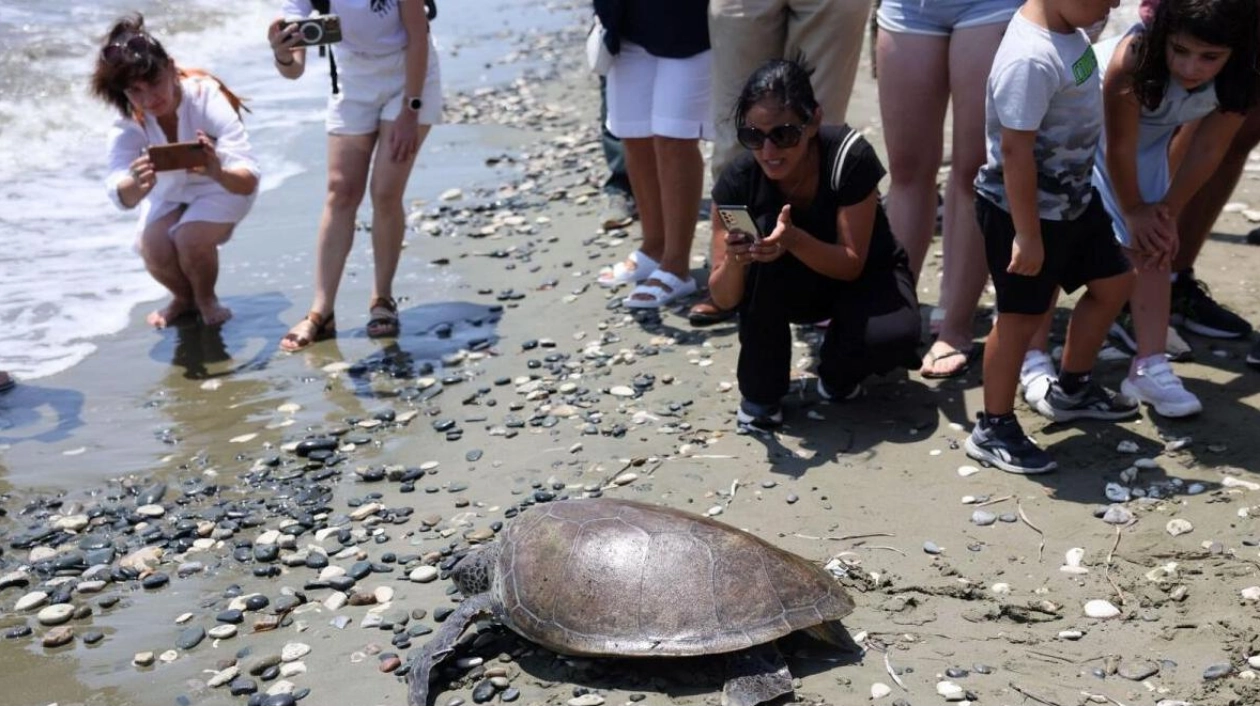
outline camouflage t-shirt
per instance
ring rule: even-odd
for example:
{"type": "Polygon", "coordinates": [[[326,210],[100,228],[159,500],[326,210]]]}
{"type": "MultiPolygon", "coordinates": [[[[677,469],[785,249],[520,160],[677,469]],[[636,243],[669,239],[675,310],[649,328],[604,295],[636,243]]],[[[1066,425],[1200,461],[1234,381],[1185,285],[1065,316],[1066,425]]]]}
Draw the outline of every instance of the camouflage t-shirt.
{"type": "Polygon", "coordinates": [[[1001,148],[1001,128],[1037,132],[1033,154],[1037,167],[1039,217],[1046,220],[1073,220],[1089,205],[1095,151],[1103,125],[1102,93],[1096,59],[1086,33],[1079,29],[1069,34],[1053,32],[1028,20],[1018,11],[1011,20],[993,62],[987,84],[986,107],[986,147],[988,156],[975,181],[976,192],[1006,210],[1010,210],[1003,179],[1001,148]]]}

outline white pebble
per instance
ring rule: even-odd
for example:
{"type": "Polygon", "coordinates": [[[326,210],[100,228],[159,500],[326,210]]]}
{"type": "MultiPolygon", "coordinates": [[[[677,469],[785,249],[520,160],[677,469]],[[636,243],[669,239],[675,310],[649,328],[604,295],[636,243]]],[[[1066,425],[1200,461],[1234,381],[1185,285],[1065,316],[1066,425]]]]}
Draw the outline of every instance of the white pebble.
{"type": "Polygon", "coordinates": [[[228,639],[233,637],[237,634],[238,630],[236,626],[231,624],[220,624],[208,630],[207,633],[211,638],[218,639],[228,639]]]}
{"type": "Polygon", "coordinates": [[[884,683],[876,682],[871,685],[870,691],[871,699],[880,699],[891,694],[891,688],[884,683]]]}
{"type": "Polygon", "coordinates": [[[411,571],[409,575],[409,579],[414,582],[423,583],[428,583],[438,578],[439,572],[437,568],[429,565],[423,565],[411,571]]]}
{"type": "Polygon", "coordinates": [[[936,692],[947,701],[960,701],[964,699],[966,695],[965,690],[957,684],[951,681],[941,681],[936,684],[936,692]]]}
{"type": "Polygon", "coordinates": [[[1120,615],[1120,610],[1108,601],[1099,599],[1088,601],[1084,606],[1084,614],[1090,618],[1103,619],[1113,618],[1120,615]]]}
{"type": "Polygon", "coordinates": [[[1240,593],[1243,599],[1249,601],[1256,601],[1260,600],[1260,586],[1252,586],[1243,589],[1240,593]]]}
{"type": "Polygon", "coordinates": [[[990,588],[993,593],[1003,595],[1011,593],[1011,587],[1008,583],[1000,582],[992,585],[990,588]]]}
{"type": "Polygon", "coordinates": [[[1134,466],[1140,469],[1149,469],[1147,470],[1159,469],[1158,463],[1154,460],[1150,458],[1140,458],[1133,462],[1134,466]]]}
{"type": "Polygon", "coordinates": [[[638,479],[638,475],[634,472],[626,472],[619,475],[613,479],[612,484],[619,486],[623,486],[632,483],[638,479]]]}
{"type": "Polygon", "coordinates": [[[1121,503],[1129,501],[1131,497],[1130,489],[1126,488],[1115,482],[1106,483],[1105,490],[1105,494],[1106,498],[1114,503],[1121,503]]]}
{"type": "Polygon", "coordinates": [[[1187,520],[1178,518],[1169,521],[1166,525],[1167,532],[1174,537],[1191,532],[1194,526],[1187,520]]]}
{"type": "Polygon", "coordinates": [[[1077,630],[1065,630],[1058,632],[1058,638],[1065,640],[1071,640],[1073,641],[1078,640],[1084,636],[1084,632],[1077,630]]]}
{"type": "Polygon", "coordinates": [[[632,387],[623,385],[613,386],[609,391],[610,394],[617,397],[631,397],[636,393],[632,387]]]}
{"type": "Polygon", "coordinates": [[[723,513],[723,507],[719,505],[715,505],[706,511],[705,515],[711,517],[719,515],[723,513]]]}
{"type": "Polygon", "coordinates": [[[970,465],[963,465],[958,468],[957,472],[960,477],[967,477],[976,474],[981,470],[978,467],[970,465]]]}
{"type": "Polygon", "coordinates": [[[311,647],[306,644],[298,642],[290,642],[283,647],[281,653],[281,660],[284,662],[290,662],[298,660],[308,655],[311,651],[311,647]]]}
{"type": "Polygon", "coordinates": [[[1130,440],[1122,440],[1117,446],[1116,452],[1131,454],[1139,452],[1139,448],[1137,444],[1130,440]]]}
{"type": "Polygon", "coordinates": [[[1229,488],[1242,488],[1253,491],[1260,490],[1260,484],[1253,482],[1247,481],[1230,476],[1225,476],[1221,482],[1221,486],[1229,488]]]}
{"type": "Polygon", "coordinates": [[[1249,666],[1252,668],[1260,669],[1260,655],[1253,655],[1255,656],[1250,656],[1247,660],[1249,666]]]}
{"type": "Polygon", "coordinates": [[[35,591],[27,594],[20,598],[14,606],[14,611],[17,612],[27,611],[38,608],[46,604],[49,596],[46,592],[39,591],[35,591]]]}

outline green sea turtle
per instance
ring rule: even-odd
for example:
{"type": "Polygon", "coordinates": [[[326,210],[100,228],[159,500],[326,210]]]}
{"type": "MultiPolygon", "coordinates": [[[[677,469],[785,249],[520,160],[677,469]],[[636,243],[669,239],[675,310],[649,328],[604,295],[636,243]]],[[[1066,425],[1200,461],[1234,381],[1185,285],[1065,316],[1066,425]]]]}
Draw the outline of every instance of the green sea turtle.
{"type": "Polygon", "coordinates": [[[487,613],[524,638],[562,654],[577,656],[656,657],[728,654],[724,704],[757,704],[792,691],[791,675],[772,641],[800,629],[837,646],[852,643],[839,620],[854,609],[853,601],[836,579],[815,563],[774,546],[749,533],[689,512],[624,500],[588,499],[558,501],[529,509],[512,522],[496,542],[473,549],[451,569],[451,576],[465,598],[415,658],[410,676],[409,699],[412,704],[427,704],[432,669],[451,652],[470,620],[487,613]]]}

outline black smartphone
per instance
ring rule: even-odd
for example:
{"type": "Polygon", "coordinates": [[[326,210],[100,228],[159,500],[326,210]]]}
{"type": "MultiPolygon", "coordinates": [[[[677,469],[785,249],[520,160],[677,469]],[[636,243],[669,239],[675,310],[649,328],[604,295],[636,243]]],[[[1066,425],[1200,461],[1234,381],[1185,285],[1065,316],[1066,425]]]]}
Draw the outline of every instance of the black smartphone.
{"type": "Polygon", "coordinates": [[[162,145],[153,145],[148,148],[148,155],[155,171],[185,170],[196,167],[206,167],[207,157],[204,145],[199,142],[178,142],[162,145]]]}
{"type": "Polygon", "coordinates": [[[759,241],[764,237],[752,216],[747,206],[741,205],[719,205],[717,209],[720,217],[727,230],[731,232],[742,232],[752,237],[754,241],[759,241]]]}

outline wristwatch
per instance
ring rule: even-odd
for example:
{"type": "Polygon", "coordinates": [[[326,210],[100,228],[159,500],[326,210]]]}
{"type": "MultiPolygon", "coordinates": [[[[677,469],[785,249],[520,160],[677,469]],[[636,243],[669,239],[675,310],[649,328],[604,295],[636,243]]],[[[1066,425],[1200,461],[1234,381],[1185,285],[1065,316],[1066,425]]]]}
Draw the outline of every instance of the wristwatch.
{"type": "Polygon", "coordinates": [[[423,104],[421,97],[416,96],[414,97],[409,97],[405,99],[405,104],[412,112],[419,112],[423,104]]]}

